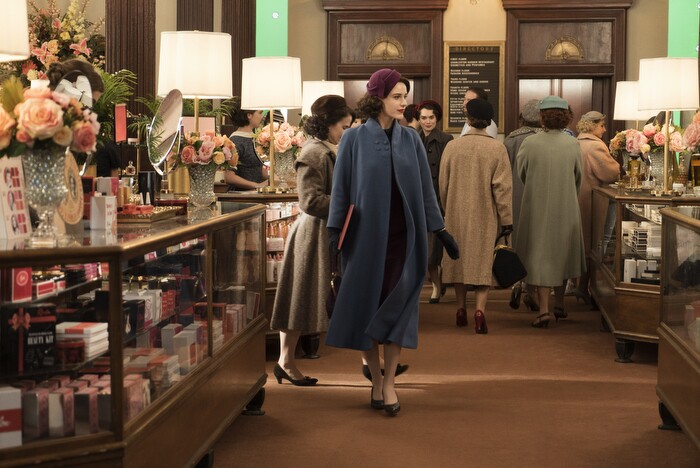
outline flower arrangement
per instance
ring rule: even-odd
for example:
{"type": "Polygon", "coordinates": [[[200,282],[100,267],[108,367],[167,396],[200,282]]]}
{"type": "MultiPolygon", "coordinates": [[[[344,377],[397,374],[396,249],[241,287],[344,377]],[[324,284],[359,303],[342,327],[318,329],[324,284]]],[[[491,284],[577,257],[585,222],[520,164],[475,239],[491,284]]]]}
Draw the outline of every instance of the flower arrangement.
{"type": "Polygon", "coordinates": [[[86,19],[85,10],[91,0],[70,0],[65,14],[57,7],[56,0],[49,0],[46,8],[39,8],[34,0],[30,0],[28,4],[30,8],[29,15],[29,28],[30,56],[26,61],[3,64],[4,73],[12,73],[20,76],[26,86],[32,79],[45,78],[45,73],[51,63],[58,62],[71,58],[82,57],[98,68],[103,68],[105,60],[105,43],[104,36],[97,33],[103,28],[104,18],[94,24],[86,19]]]}
{"type": "Polygon", "coordinates": [[[191,132],[183,135],[182,148],[179,154],[171,153],[170,157],[170,163],[175,167],[182,165],[190,166],[193,165],[199,165],[204,166],[212,164],[218,166],[227,165],[234,168],[238,162],[238,154],[234,143],[226,136],[207,132],[202,135],[196,132],[191,132]]]}
{"type": "MultiPolygon", "coordinates": [[[[644,126],[643,130],[629,129],[618,132],[611,140],[609,147],[611,152],[625,151],[633,155],[637,155],[664,148],[666,137],[666,126],[661,126],[655,123],[651,123],[644,126]]],[[[677,152],[683,151],[685,148],[682,135],[679,129],[672,126],[669,129],[669,146],[672,151],[677,152]]]]}
{"type": "MultiPolygon", "coordinates": [[[[273,126],[275,151],[278,154],[284,153],[292,151],[295,159],[306,139],[304,133],[296,127],[285,122],[281,124],[274,122],[273,126]]],[[[270,132],[270,125],[254,130],[254,139],[256,150],[259,156],[269,160],[270,142],[271,137],[270,132]]]]}
{"type": "Polygon", "coordinates": [[[14,76],[2,83],[2,91],[0,113],[0,153],[16,156],[22,154],[28,149],[46,149],[59,151],[68,147],[73,151],[79,153],[90,153],[96,150],[96,138],[100,128],[96,114],[90,109],[84,106],[75,99],[47,88],[23,89],[21,82],[14,76]]]}
{"type": "Polygon", "coordinates": [[[683,139],[684,143],[688,150],[692,152],[696,152],[700,151],[700,111],[698,111],[693,117],[692,121],[686,128],[684,132],[683,139]]]}

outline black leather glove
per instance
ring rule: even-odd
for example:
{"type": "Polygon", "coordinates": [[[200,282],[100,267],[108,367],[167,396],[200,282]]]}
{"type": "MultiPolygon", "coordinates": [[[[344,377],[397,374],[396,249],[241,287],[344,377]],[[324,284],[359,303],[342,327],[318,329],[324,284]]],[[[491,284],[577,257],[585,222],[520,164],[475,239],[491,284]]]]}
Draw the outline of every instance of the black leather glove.
{"type": "Polygon", "coordinates": [[[442,243],[447,253],[451,259],[455,260],[459,258],[459,248],[456,242],[452,236],[444,229],[434,232],[438,238],[442,243]]]}
{"type": "Polygon", "coordinates": [[[327,228],[328,233],[329,247],[329,257],[331,261],[331,267],[332,271],[337,267],[336,262],[337,257],[338,253],[338,245],[340,234],[340,230],[333,228],[327,228]]]}

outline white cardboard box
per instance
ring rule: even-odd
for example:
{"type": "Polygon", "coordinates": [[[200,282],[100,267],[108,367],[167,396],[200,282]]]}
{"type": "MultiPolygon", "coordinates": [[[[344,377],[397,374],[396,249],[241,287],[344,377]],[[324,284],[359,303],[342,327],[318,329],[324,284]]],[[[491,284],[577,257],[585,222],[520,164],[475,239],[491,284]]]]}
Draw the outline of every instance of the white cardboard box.
{"type": "Polygon", "coordinates": [[[22,445],[22,420],[21,391],[20,389],[7,386],[2,386],[0,389],[0,448],[7,448],[22,445]]]}

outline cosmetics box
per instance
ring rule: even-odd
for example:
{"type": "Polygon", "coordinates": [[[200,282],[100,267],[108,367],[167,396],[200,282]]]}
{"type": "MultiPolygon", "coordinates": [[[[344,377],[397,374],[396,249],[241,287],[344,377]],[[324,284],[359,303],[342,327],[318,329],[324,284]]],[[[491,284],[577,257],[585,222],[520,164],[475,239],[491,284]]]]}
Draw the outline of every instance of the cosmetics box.
{"type": "Polygon", "coordinates": [[[24,440],[32,440],[40,438],[48,437],[49,433],[49,389],[40,387],[22,392],[22,408],[23,422],[22,429],[24,440]]]}
{"type": "Polygon", "coordinates": [[[52,391],[49,395],[49,435],[52,437],[62,437],[71,436],[75,434],[74,417],[74,393],[71,388],[62,387],[52,391]]]}
{"type": "Polygon", "coordinates": [[[169,324],[165,326],[161,329],[161,340],[163,348],[165,349],[167,354],[172,355],[176,354],[173,342],[173,337],[177,334],[182,331],[184,327],[178,323],[176,324],[169,324]]]}
{"type": "Polygon", "coordinates": [[[98,412],[98,425],[101,430],[111,430],[111,392],[110,387],[106,387],[99,392],[97,396],[98,412]]]}
{"type": "Polygon", "coordinates": [[[0,288],[1,292],[0,297],[3,301],[14,302],[20,302],[32,300],[32,267],[26,267],[24,268],[8,268],[0,269],[0,288]]]}
{"type": "Polygon", "coordinates": [[[175,353],[178,357],[180,365],[180,370],[182,375],[189,373],[194,367],[197,361],[196,340],[196,332],[189,330],[184,330],[173,337],[173,344],[175,353]]]}
{"type": "Polygon", "coordinates": [[[75,402],[75,431],[76,435],[83,435],[99,432],[98,407],[97,398],[99,390],[94,387],[87,387],[76,392],[74,396],[75,402]]]}
{"type": "Polygon", "coordinates": [[[124,341],[130,340],[136,336],[137,330],[142,329],[145,316],[145,301],[142,299],[136,299],[134,300],[130,300],[124,301],[124,341]]]}
{"type": "Polygon", "coordinates": [[[18,446],[22,445],[22,405],[21,390],[10,386],[0,386],[0,448],[5,448],[18,446]]]}
{"type": "Polygon", "coordinates": [[[90,221],[89,225],[91,230],[99,230],[116,231],[117,221],[117,205],[115,196],[98,196],[96,195],[90,199],[90,221]]]}
{"type": "Polygon", "coordinates": [[[123,299],[128,302],[132,300],[143,301],[143,314],[140,307],[137,311],[137,330],[141,330],[152,325],[155,302],[153,296],[142,290],[137,292],[128,292],[123,295],[123,299]]]}
{"type": "Polygon", "coordinates": [[[207,352],[207,336],[205,328],[200,321],[195,321],[195,322],[187,326],[184,331],[191,331],[195,333],[195,338],[197,358],[196,361],[197,363],[202,362],[207,352]]]}

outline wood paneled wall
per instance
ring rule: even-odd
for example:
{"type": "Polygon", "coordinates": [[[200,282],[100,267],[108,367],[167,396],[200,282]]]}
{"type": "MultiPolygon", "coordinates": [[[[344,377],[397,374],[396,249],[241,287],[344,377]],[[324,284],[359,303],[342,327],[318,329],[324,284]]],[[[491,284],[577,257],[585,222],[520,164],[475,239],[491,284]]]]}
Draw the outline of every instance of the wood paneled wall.
{"type": "Polygon", "coordinates": [[[213,31],[214,21],[213,13],[214,9],[214,4],[213,0],[177,0],[177,31],[213,31]]]}
{"type": "Polygon", "coordinates": [[[234,96],[240,96],[241,90],[241,81],[242,59],[255,56],[255,30],[256,0],[222,0],[222,8],[221,31],[226,32],[232,35],[232,44],[233,92],[234,96]]]}
{"type": "MultiPolygon", "coordinates": [[[[113,72],[123,69],[128,69],[136,74],[138,80],[135,92],[135,97],[151,97],[155,95],[156,89],[155,77],[156,65],[155,61],[156,53],[155,47],[156,41],[155,31],[156,9],[155,0],[105,0],[106,71],[113,72]]],[[[128,109],[133,113],[144,112],[144,107],[133,100],[128,105],[128,109]]]]}

